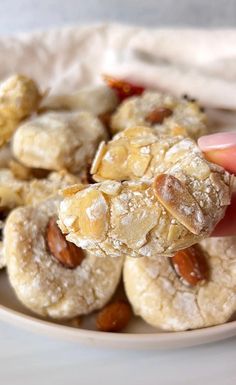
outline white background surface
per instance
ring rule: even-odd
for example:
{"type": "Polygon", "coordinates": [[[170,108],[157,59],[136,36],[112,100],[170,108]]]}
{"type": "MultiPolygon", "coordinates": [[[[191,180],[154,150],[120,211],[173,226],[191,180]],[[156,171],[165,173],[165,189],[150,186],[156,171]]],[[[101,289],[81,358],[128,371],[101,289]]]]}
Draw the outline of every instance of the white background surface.
{"type": "MultiPolygon", "coordinates": [[[[40,385],[44,384],[69,385],[89,385],[93,384],[114,385],[150,385],[154,384],[167,385],[171,384],[192,385],[236,385],[236,339],[194,348],[171,351],[148,351],[144,352],[103,350],[81,346],[71,343],[65,343],[57,340],[23,331],[0,321],[0,385],[40,385]]],[[[143,1],[125,0],[0,0],[0,34],[9,34],[15,32],[46,28],[68,24],[85,23],[89,21],[94,21],[114,20],[120,22],[143,24],[149,26],[180,26],[185,25],[210,27],[229,26],[235,26],[236,20],[236,2],[232,0],[191,0],[147,0],[143,1]]]]}
{"type": "Polygon", "coordinates": [[[83,385],[158,385],[200,385],[232,385],[236,383],[235,356],[236,358],[235,348],[236,338],[216,344],[211,344],[200,347],[169,351],[131,351],[100,349],[82,346],[71,343],[66,343],[26,332],[1,323],[0,328],[0,381],[1,385],[83,385]]]}

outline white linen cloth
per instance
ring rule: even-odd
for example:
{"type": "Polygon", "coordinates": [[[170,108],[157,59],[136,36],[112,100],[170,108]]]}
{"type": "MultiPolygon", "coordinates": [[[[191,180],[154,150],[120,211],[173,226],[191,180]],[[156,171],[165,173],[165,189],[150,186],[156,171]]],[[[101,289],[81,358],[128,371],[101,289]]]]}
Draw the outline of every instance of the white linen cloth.
{"type": "Polygon", "coordinates": [[[42,90],[50,89],[52,93],[64,93],[74,91],[79,87],[102,82],[101,75],[105,73],[129,80],[178,95],[186,93],[198,99],[203,105],[216,108],[236,110],[236,30],[151,29],[113,24],[101,24],[78,27],[73,27],[0,38],[0,80],[15,72],[26,74],[34,78],[39,84],[42,90]]]}

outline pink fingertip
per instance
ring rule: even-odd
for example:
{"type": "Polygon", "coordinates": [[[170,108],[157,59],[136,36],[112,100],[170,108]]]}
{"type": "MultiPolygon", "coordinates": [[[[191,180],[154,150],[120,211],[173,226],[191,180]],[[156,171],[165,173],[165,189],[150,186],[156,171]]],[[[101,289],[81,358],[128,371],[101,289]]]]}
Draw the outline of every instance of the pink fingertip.
{"type": "Polygon", "coordinates": [[[218,133],[210,135],[203,136],[198,139],[198,144],[200,148],[203,152],[206,152],[214,150],[219,150],[231,147],[236,146],[236,132],[227,132],[223,133],[218,133]]]}

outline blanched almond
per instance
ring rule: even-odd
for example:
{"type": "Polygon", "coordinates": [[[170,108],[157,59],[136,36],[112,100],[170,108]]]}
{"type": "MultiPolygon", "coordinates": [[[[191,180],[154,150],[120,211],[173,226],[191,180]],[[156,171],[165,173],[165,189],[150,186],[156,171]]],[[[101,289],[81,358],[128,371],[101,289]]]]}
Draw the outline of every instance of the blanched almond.
{"type": "Polygon", "coordinates": [[[105,154],[104,152],[104,154],[99,167],[98,173],[102,178],[107,179],[122,180],[123,178],[124,180],[127,175],[127,168],[126,161],[127,163],[128,152],[124,145],[118,144],[106,148],[105,154]]]}
{"type": "Polygon", "coordinates": [[[94,189],[89,189],[82,192],[78,199],[78,210],[79,216],[78,218],[81,235],[95,240],[101,240],[105,238],[107,227],[108,229],[108,206],[105,198],[102,192],[94,189]]]}
{"type": "MultiPolygon", "coordinates": [[[[157,223],[158,219],[158,213],[156,208],[139,208],[134,211],[130,212],[126,215],[122,216],[122,218],[118,217],[117,219],[114,218],[112,234],[121,241],[126,244],[133,248],[142,247],[146,242],[146,238],[148,233],[154,228],[157,223]]],[[[115,209],[114,211],[114,215],[115,217],[115,209]]]]}
{"type": "Polygon", "coordinates": [[[153,132],[151,128],[150,127],[142,126],[137,126],[128,128],[124,131],[123,130],[122,136],[130,139],[135,138],[133,139],[142,138],[150,135],[153,136],[153,132]]]}
{"type": "Polygon", "coordinates": [[[107,149],[107,145],[106,145],[105,141],[101,141],[99,145],[96,153],[91,166],[90,172],[91,174],[95,174],[97,172],[103,157],[107,149]]]}
{"type": "Polygon", "coordinates": [[[129,154],[127,162],[127,166],[129,171],[130,171],[131,175],[133,174],[136,177],[142,177],[144,174],[150,162],[151,158],[152,157],[148,154],[142,154],[138,148],[138,150],[134,149],[133,150],[130,154],[129,154]]]}
{"type": "Polygon", "coordinates": [[[203,229],[205,225],[205,219],[201,209],[198,204],[194,198],[189,192],[183,183],[173,175],[164,174],[160,174],[154,179],[153,186],[154,192],[158,200],[175,219],[176,219],[191,232],[194,234],[199,235],[203,229]]]}
{"type": "Polygon", "coordinates": [[[68,197],[72,196],[78,192],[82,190],[86,187],[84,184],[75,184],[77,185],[72,185],[67,187],[62,190],[62,193],[64,197],[68,197]]]}

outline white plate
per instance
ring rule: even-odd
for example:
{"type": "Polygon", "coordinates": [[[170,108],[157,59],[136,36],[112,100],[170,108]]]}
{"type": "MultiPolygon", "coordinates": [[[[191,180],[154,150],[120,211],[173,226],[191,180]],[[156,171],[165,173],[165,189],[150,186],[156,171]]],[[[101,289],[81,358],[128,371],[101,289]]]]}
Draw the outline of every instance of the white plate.
{"type": "Polygon", "coordinates": [[[52,321],[41,319],[29,312],[17,299],[12,289],[9,284],[6,272],[2,271],[0,274],[0,319],[22,327],[28,330],[42,333],[50,336],[54,336],[58,338],[99,347],[106,347],[130,349],[159,349],[178,348],[203,344],[228,338],[236,335],[236,320],[226,324],[192,331],[180,332],[162,332],[149,326],[138,318],[135,318],[124,333],[106,333],[95,331],[95,323],[94,316],[84,318],[80,329],[70,325],[56,323],[52,321]]]}

